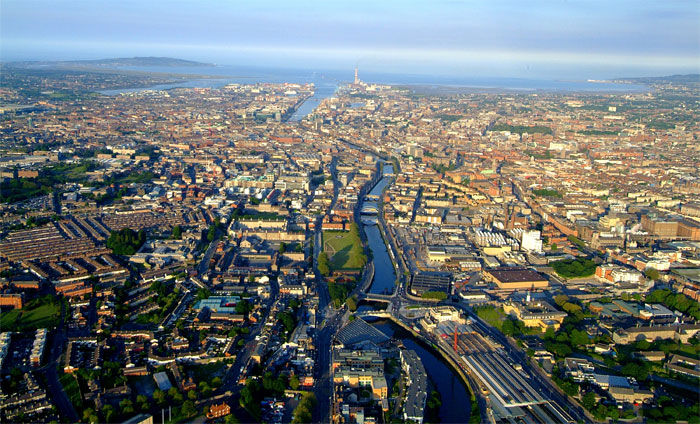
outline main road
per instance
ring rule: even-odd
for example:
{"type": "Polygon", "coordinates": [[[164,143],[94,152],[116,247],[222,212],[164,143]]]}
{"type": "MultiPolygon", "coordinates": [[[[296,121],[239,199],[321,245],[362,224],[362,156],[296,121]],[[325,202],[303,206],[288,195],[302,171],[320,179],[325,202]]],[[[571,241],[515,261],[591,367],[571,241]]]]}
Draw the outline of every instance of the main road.
{"type": "Polygon", "coordinates": [[[61,315],[59,323],[54,334],[46,365],[36,371],[45,375],[49,394],[60,415],[71,422],[78,422],[79,418],[75,410],[58,377],[57,364],[61,354],[63,347],[67,342],[65,326],[66,308],[66,302],[61,302],[61,315]]]}
{"type": "MultiPolygon", "coordinates": [[[[315,367],[316,371],[314,391],[318,402],[316,410],[316,422],[323,423],[330,422],[332,399],[332,378],[330,373],[332,340],[342,321],[342,312],[333,308],[327,284],[318,270],[318,258],[323,249],[322,224],[323,216],[317,216],[314,231],[313,268],[317,292],[319,299],[316,338],[315,342],[317,354],[315,367]]],[[[334,184],[334,191],[332,201],[326,212],[326,216],[330,212],[336,203],[339,191],[339,183],[336,168],[337,159],[333,158],[330,169],[334,184]]]]}

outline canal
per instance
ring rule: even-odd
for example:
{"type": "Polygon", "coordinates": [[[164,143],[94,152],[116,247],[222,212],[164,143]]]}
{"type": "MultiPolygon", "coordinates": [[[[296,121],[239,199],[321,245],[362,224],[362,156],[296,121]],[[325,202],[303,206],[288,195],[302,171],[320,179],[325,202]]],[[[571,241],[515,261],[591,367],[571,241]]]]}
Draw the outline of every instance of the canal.
{"type": "MultiPolygon", "coordinates": [[[[394,290],[396,279],[396,274],[390,257],[380,231],[378,224],[363,224],[365,234],[370,248],[372,252],[374,267],[374,277],[368,292],[374,294],[392,294],[394,290]]],[[[370,192],[369,196],[381,197],[384,191],[391,182],[394,174],[393,165],[386,163],[383,168],[383,176],[370,192]]],[[[363,201],[362,208],[367,205],[371,205],[378,209],[378,202],[368,201],[363,201]]]]}
{"type": "Polygon", "coordinates": [[[469,392],[463,382],[437,354],[420,343],[408,332],[391,321],[387,320],[378,320],[370,323],[385,334],[401,341],[406,348],[415,351],[420,358],[433,385],[440,395],[442,403],[439,412],[439,418],[442,423],[468,423],[471,410],[471,400],[469,392]]]}

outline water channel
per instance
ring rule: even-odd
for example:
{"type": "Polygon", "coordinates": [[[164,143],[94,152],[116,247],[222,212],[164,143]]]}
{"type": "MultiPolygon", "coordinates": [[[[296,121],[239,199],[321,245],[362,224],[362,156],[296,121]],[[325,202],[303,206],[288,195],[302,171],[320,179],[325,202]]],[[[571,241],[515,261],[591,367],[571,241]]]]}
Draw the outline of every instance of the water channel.
{"type": "MultiPolygon", "coordinates": [[[[378,224],[364,224],[363,227],[372,253],[375,273],[370,287],[369,292],[373,294],[392,294],[395,286],[396,274],[385,243],[380,232],[378,224]]],[[[383,176],[367,196],[380,198],[387,186],[391,183],[394,173],[393,165],[389,164],[385,164],[383,168],[383,176]]],[[[362,208],[369,206],[377,210],[379,209],[378,202],[369,200],[363,201],[362,208]]]]}
{"type": "Polygon", "coordinates": [[[440,395],[442,404],[439,410],[439,418],[442,423],[468,423],[471,410],[471,402],[469,392],[461,380],[439,356],[416,341],[410,333],[388,320],[379,320],[370,323],[384,333],[401,341],[406,348],[415,351],[420,358],[433,385],[440,395]]]}

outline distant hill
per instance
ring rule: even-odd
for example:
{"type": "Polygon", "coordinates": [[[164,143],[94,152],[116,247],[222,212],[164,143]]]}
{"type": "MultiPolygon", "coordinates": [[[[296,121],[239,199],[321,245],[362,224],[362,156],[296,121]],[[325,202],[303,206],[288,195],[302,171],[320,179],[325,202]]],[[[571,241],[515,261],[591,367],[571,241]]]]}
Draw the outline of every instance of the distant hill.
{"type": "Polygon", "coordinates": [[[688,84],[694,84],[700,83],[700,74],[687,74],[683,75],[677,74],[676,75],[653,77],[620,78],[615,80],[617,82],[631,82],[644,84],[663,83],[688,84]]]}
{"type": "Polygon", "coordinates": [[[138,66],[145,67],[149,66],[170,67],[212,67],[216,65],[205,63],[174,58],[162,57],[133,57],[131,58],[115,58],[91,60],[53,61],[14,62],[13,65],[26,66],[44,66],[67,67],[121,67],[138,66]]]}
{"type": "Polygon", "coordinates": [[[216,66],[212,64],[167,57],[134,57],[130,58],[119,58],[92,60],[69,61],[68,63],[104,66],[154,66],[177,67],[189,67],[216,66]]]}

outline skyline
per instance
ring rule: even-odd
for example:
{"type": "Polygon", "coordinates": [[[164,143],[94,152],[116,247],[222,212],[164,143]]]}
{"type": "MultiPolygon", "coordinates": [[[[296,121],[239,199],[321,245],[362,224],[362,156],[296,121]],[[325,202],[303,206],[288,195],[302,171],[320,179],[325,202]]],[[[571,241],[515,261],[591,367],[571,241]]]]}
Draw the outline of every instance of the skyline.
{"type": "Polygon", "coordinates": [[[535,7],[504,0],[491,3],[441,2],[436,6],[417,3],[384,2],[378,5],[362,1],[337,4],[312,1],[289,4],[270,1],[255,4],[233,5],[212,1],[201,3],[178,2],[175,8],[164,2],[139,3],[130,1],[100,6],[80,1],[57,5],[42,1],[11,1],[2,2],[0,57],[3,61],[93,59],[136,56],[170,56],[225,65],[328,69],[360,68],[372,72],[539,78],[607,78],[699,72],[700,66],[700,7],[697,2],[646,3],[620,2],[610,5],[600,2],[540,2],[535,7]]]}
{"type": "Polygon", "coordinates": [[[184,1],[117,2],[66,0],[58,7],[44,1],[0,1],[0,422],[169,424],[178,423],[578,423],[631,422],[700,424],[700,402],[690,383],[700,381],[700,75],[697,68],[697,6],[688,2],[637,5],[551,1],[522,6],[512,1],[423,4],[306,2],[236,6],[210,1],[199,7],[184,1]]]}

